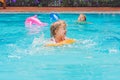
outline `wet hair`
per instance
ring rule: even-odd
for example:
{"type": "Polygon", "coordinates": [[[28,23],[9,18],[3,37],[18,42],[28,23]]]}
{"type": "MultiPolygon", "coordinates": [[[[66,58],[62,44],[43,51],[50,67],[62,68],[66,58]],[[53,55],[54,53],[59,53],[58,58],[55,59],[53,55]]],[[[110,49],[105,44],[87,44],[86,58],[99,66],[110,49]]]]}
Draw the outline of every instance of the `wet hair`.
{"type": "MultiPolygon", "coordinates": [[[[86,21],[86,16],[84,14],[80,14],[79,16],[80,18],[80,15],[83,15],[85,19],[84,21],[86,21]]],[[[81,22],[81,17],[80,20],[81,22]]]]}
{"type": "Polygon", "coordinates": [[[85,20],[86,22],[86,16],[84,16],[85,20]]]}
{"type": "Polygon", "coordinates": [[[53,23],[50,28],[51,36],[51,37],[55,37],[56,33],[54,32],[59,29],[62,24],[64,24],[63,28],[64,26],[66,29],[66,25],[65,21],[61,20],[58,21],[53,23]]]}

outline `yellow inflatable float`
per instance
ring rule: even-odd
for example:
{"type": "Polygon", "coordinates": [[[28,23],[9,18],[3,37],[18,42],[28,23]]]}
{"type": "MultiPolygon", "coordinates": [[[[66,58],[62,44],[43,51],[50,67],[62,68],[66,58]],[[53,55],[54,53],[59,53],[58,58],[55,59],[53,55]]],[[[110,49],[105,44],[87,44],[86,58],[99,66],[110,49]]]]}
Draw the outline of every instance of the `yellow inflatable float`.
{"type": "Polygon", "coordinates": [[[45,45],[47,46],[60,46],[70,44],[74,43],[76,41],[73,39],[69,39],[62,41],[62,42],[50,44],[45,45]]]}
{"type": "Polygon", "coordinates": [[[3,7],[5,10],[6,6],[6,0],[0,0],[0,2],[4,3],[3,4],[3,7]]]}
{"type": "Polygon", "coordinates": [[[0,0],[0,2],[4,3],[5,0],[0,0]]]}

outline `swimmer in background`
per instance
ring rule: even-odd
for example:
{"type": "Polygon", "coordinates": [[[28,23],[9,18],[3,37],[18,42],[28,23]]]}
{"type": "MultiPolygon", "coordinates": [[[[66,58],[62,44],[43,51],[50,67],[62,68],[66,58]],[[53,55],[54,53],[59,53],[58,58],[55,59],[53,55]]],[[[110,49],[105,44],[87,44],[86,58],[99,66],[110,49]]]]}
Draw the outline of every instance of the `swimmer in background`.
{"type": "Polygon", "coordinates": [[[84,14],[80,14],[78,18],[78,22],[85,22],[86,20],[86,16],[84,14]]]}
{"type": "Polygon", "coordinates": [[[84,14],[80,14],[77,21],[78,24],[93,24],[90,22],[85,21],[87,20],[86,16],[84,14]]]}

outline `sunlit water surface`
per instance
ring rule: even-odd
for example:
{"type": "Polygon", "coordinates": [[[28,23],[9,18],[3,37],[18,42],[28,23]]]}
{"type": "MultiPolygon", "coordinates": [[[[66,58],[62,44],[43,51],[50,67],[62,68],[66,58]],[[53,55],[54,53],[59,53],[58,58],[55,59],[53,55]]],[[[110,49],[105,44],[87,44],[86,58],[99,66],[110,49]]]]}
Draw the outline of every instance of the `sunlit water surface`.
{"type": "Polygon", "coordinates": [[[71,38],[76,39],[76,42],[73,44],[56,47],[45,47],[44,45],[50,37],[50,26],[52,23],[50,20],[49,13],[8,13],[2,14],[1,12],[0,17],[0,80],[119,80],[120,78],[120,14],[96,14],[98,13],[91,14],[89,13],[85,14],[87,18],[87,22],[89,22],[92,24],[76,24],[77,17],[80,15],[76,13],[59,13],[60,18],[65,21],[66,21],[67,25],[67,37],[71,38]],[[36,33],[32,32],[31,32],[25,27],[24,23],[27,17],[29,17],[34,15],[37,14],[39,19],[44,22],[48,23],[48,26],[39,29],[36,33]]]}

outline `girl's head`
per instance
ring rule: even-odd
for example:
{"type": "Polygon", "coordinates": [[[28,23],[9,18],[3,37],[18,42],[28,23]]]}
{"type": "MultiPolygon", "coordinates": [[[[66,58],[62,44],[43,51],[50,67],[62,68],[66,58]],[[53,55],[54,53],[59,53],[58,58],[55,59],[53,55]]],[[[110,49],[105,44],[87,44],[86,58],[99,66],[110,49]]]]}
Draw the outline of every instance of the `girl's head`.
{"type": "Polygon", "coordinates": [[[78,18],[78,21],[86,21],[86,16],[84,14],[80,14],[78,18]]]}
{"type": "Polygon", "coordinates": [[[66,25],[65,21],[61,20],[60,20],[56,22],[55,22],[52,24],[50,29],[51,33],[51,37],[65,37],[66,35],[66,25]]]}

